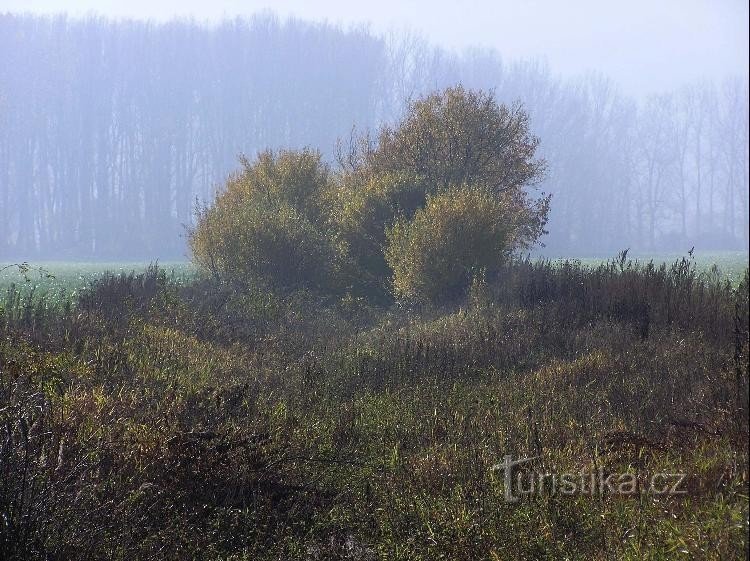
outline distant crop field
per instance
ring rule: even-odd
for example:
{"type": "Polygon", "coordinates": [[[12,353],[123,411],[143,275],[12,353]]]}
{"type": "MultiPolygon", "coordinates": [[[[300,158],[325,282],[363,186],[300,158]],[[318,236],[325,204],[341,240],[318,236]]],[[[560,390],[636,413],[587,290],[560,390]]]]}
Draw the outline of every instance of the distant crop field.
{"type": "MultiPolygon", "coordinates": [[[[685,258],[693,261],[699,273],[710,273],[714,266],[719,276],[728,280],[733,284],[738,284],[742,279],[748,266],[749,253],[738,251],[720,251],[718,252],[695,252],[692,257],[686,254],[671,253],[651,254],[642,254],[628,253],[628,259],[642,263],[654,262],[657,266],[663,263],[670,264],[685,258]]],[[[560,261],[571,260],[580,261],[583,265],[595,266],[612,259],[614,256],[609,257],[599,256],[580,256],[578,257],[565,257],[553,258],[552,261],[560,261]]]]}
{"type": "MultiPolygon", "coordinates": [[[[45,294],[49,297],[72,294],[108,272],[118,273],[143,272],[150,262],[29,262],[31,269],[24,277],[15,267],[0,272],[0,291],[5,291],[12,283],[27,291],[34,290],[37,295],[45,294]]],[[[695,253],[692,258],[698,271],[708,274],[715,265],[718,275],[737,285],[743,277],[748,266],[748,254],[743,252],[724,251],[695,253]]],[[[171,261],[159,263],[160,267],[175,278],[187,280],[195,274],[195,266],[187,261],[171,261]]],[[[628,258],[641,263],[652,261],[657,265],[664,263],[670,264],[688,255],[674,254],[629,254],[628,258]]],[[[615,257],[570,256],[552,258],[552,262],[579,261],[584,265],[596,266],[615,257]]],[[[9,263],[0,263],[1,269],[9,263]]]]}
{"type": "MultiPolygon", "coordinates": [[[[121,273],[142,272],[148,267],[149,262],[28,262],[30,269],[24,275],[15,266],[0,272],[0,301],[5,292],[11,285],[15,285],[25,294],[34,291],[35,296],[45,295],[49,299],[72,296],[91,282],[109,272],[117,274],[121,273]]],[[[158,266],[177,279],[189,279],[196,271],[190,262],[160,262],[158,266]]],[[[11,263],[0,263],[1,270],[11,263]]]]}

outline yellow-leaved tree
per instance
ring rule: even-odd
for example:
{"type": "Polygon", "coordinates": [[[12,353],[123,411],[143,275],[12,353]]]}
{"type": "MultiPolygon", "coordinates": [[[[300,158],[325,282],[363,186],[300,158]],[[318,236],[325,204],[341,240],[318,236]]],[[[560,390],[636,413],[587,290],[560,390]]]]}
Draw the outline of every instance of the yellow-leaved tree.
{"type": "Polygon", "coordinates": [[[456,86],[427,96],[412,103],[398,125],[382,127],[373,143],[366,137],[355,138],[346,160],[342,158],[340,168],[333,174],[316,150],[262,152],[253,162],[242,158],[242,169],[230,178],[212,206],[200,210],[190,241],[196,263],[216,276],[238,285],[258,284],[280,293],[302,289],[331,294],[351,293],[382,302],[392,296],[425,301],[442,301],[462,294],[480,271],[490,280],[513,251],[532,246],[544,232],[550,197],[530,191],[543,175],[545,162],[535,156],[538,140],[530,133],[528,117],[520,105],[506,106],[498,103],[492,94],[456,86]]]}
{"type": "Polygon", "coordinates": [[[336,285],[340,261],[332,239],[321,218],[322,193],[329,188],[329,172],[317,151],[303,150],[299,151],[262,152],[254,162],[241,158],[242,169],[229,178],[225,190],[218,195],[213,206],[199,210],[197,224],[190,234],[190,243],[194,258],[198,265],[215,276],[239,286],[258,285],[282,293],[302,289],[329,290],[336,285]]]}
{"type": "Polygon", "coordinates": [[[397,296],[417,301],[438,303],[448,301],[465,294],[474,279],[481,277],[493,277],[518,243],[519,231],[513,214],[503,201],[485,187],[454,187],[428,197],[425,208],[418,210],[412,220],[399,219],[387,232],[386,259],[393,272],[393,287],[397,296]]]}

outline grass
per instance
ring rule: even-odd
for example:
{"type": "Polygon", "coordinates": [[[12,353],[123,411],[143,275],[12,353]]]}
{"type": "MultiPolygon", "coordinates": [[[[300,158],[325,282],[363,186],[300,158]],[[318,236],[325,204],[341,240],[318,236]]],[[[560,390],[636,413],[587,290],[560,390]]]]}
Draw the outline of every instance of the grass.
{"type": "MultiPolygon", "coordinates": [[[[749,257],[747,252],[735,251],[725,251],[707,252],[695,251],[692,256],[676,253],[629,253],[628,257],[641,263],[647,263],[651,261],[658,265],[663,264],[670,264],[684,257],[688,258],[695,264],[697,272],[710,273],[715,266],[718,276],[729,280],[736,285],[741,281],[748,264],[749,257]]],[[[567,258],[576,260],[587,266],[596,266],[607,261],[612,256],[596,257],[581,256],[567,258]]],[[[566,258],[557,258],[556,261],[564,261],[566,258]]]]}
{"type": "MultiPolygon", "coordinates": [[[[495,285],[476,284],[467,298],[445,308],[416,310],[358,308],[351,302],[322,304],[314,295],[239,294],[195,276],[178,277],[150,266],[138,274],[101,275],[66,306],[26,310],[6,301],[0,323],[0,557],[10,559],[433,559],[745,559],[748,543],[748,284],[700,274],[689,260],[659,267],[616,262],[596,264],[512,262],[495,285]],[[561,495],[546,491],[507,503],[504,478],[492,468],[506,455],[541,458],[520,471],[633,473],[643,485],[650,474],[686,472],[685,495],[561,495]]],[[[89,279],[70,276],[65,289],[76,289],[89,279]]]]}
{"type": "MultiPolygon", "coordinates": [[[[42,261],[28,263],[30,269],[25,275],[16,267],[8,267],[11,263],[0,263],[0,293],[6,292],[10,285],[15,285],[25,295],[33,290],[37,297],[43,296],[53,300],[63,300],[69,297],[75,297],[78,291],[86,287],[107,273],[142,273],[150,264],[146,262],[63,262],[42,261]]],[[[159,264],[165,271],[176,279],[189,280],[194,273],[194,267],[188,262],[165,262],[159,264]]]]}
{"type": "MultiPolygon", "coordinates": [[[[4,292],[10,284],[15,284],[27,291],[33,289],[39,294],[56,295],[74,295],[75,291],[87,286],[107,272],[116,273],[143,272],[149,266],[148,262],[63,262],[44,261],[29,263],[32,269],[25,277],[15,268],[1,270],[10,263],[0,263],[0,293],[4,292]],[[47,277],[45,273],[49,273],[53,277],[47,277]]],[[[735,286],[741,281],[748,264],[748,256],[746,252],[725,251],[721,252],[694,252],[692,259],[699,273],[709,273],[716,266],[716,273],[720,278],[730,280],[735,286]]],[[[195,273],[193,265],[188,261],[160,262],[160,267],[177,279],[188,281],[195,273]]],[[[628,254],[631,259],[643,264],[653,261],[656,265],[669,264],[688,255],[665,254],[628,254]]],[[[553,258],[552,262],[561,263],[567,259],[578,262],[585,266],[594,267],[607,262],[612,257],[571,257],[567,258],[553,258]]]]}

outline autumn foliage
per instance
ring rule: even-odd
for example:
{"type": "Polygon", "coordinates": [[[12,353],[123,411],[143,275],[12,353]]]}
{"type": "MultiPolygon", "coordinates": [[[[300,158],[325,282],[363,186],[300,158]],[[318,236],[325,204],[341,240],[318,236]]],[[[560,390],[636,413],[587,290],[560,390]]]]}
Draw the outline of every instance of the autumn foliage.
{"type": "Polygon", "coordinates": [[[477,274],[492,275],[512,252],[533,246],[543,234],[549,207],[549,196],[534,196],[529,190],[544,174],[544,161],[534,157],[539,140],[529,133],[528,118],[519,104],[509,108],[496,102],[491,93],[469,91],[458,85],[413,102],[400,124],[382,127],[374,143],[366,137],[353,138],[347,158],[334,173],[314,150],[263,152],[253,161],[241,158],[242,169],[230,177],[213,206],[199,209],[197,224],[190,237],[195,261],[213,276],[240,285],[261,285],[279,293],[302,289],[331,294],[350,292],[370,298],[393,296],[431,303],[463,295],[477,274]]]}

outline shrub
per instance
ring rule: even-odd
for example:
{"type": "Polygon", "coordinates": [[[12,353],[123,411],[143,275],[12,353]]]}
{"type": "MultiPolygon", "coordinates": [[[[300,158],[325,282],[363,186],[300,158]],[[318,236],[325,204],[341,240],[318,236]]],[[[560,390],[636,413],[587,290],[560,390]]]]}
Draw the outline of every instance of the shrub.
{"type": "Polygon", "coordinates": [[[394,128],[382,127],[376,147],[362,137],[353,145],[347,165],[342,159],[342,171],[332,178],[318,151],[262,152],[254,162],[242,158],[243,169],[230,178],[212,208],[199,209],[197,226],[189,238],[197,264],[217,277],[245,287],[253,285],[287,293],[302,289],[324,294],[350,293],[383,302],[388,299],[387,280],[393,275],[397,292],[403,296],[432,299],[463,291],[476,267],[493,269],[502,255],[533,244],[543,232],[549,208],[549,197],[532,198],[526,189],[541,178],[545,163],[534,156],[538,141],[529,131],[527,116],[519,104],[509,108],[496,102],[492,94],[467,90],[459,85],[428,96],[411,105],[404,119],[394,128]],[[417,234],[434,215],[422,214],[422,222],[407,228],[401,221],[411,221],[423,211],[431,196],[446,208],[432,212],[446,212],[435,227],[458,232],[469,226],[458,209],[477,203],[474,211],[495,213],[475,220],[477,225],[492,227],[480,234],[486,247],[430,248],[429,233],[417,234]],[[446,277],[446,286],[438,287],[440,275],[425,263],[441,254],[456,270],[446,277]],[[455,185],[468,185],[483,190],[456,202],[452,212],[447,197],[460,195],[455,185]],[[386,244],[410,243],[409,263],[406,257],[386,256],[386,244]],[[405,280],[423,269],[432,278],[405,280]],[[413,253],[419,249],[438,253],[420,256],[413,253]],[[411,241],[398,242],[400,232],[411,241]],[[390,242],[385,231],[393,228],[390,242]]]}
{"type": "Polygon", "coordinates": [[[196,234],[195,253],[200,255],[202,235],[211,236],[205,255],[211,259],[210,267],[223,277],[234,283],[247,286],[258,283],[283,293],[304,287],[313,288],[330,288],[333,282],[336,254],[329,240],[308,220],[297,210],[287,204],[252,201],[231,211],[231,216],[217,216],[215,222],[210,215],[203,225],[207,231],[196,234]],[[221,223],[222,217],[227,222],[221,223]]]}
{"type": "Polygon", "coordinates": [[[379,172],[391,171],[408,172],[423,178],[436,189],[445,189],[453,185],[470,184],[486,186],[498,191],[516,190],[535,183],[543,177],[545,162],[534,157],[539,140],[529,132],[528,116],[519,103],[509,107],[497,103],[492,93],[468,90],[459,85],[431,94],[411,104],[403,121],[395,128],[383,127],[380,132],[377,148],[372,151],[367,159],[369,165],[379,172]]]}
{"type": "MultiPolygon", "coordinates": [[[[395,128],[382,127],[376,146],[362,136],[351,144],[348,160],[341,160],[343,171],[336,199],[335,226],[366,284],[385,286],[390,275],[403,279],[404,271],[388,270],[398,263],[415,271],[420,269],[393,255],[386,260],[386,231],[398,221],[410,221],[426,206],[428,198],[454,191],[455,185],[469,185],[483,189],[496,198],[497,206],[503,208],[503,221],[507,227],[506,247],[497,246],[498,254],[533,244],[544,231],[550,200],[548,196],[531,197],[526,189],[542,178],[545,162],[534,157],[538,140],[529,133],[527,116],[520,105],[508,107],[497,103],[492,94],[467,90],[459,85],[422,98],[410,106],[405,117],[395,128]]],[[[446,294],[464,288],[466,274],[461,273],[462,281],[447,279],[446,294]]],[[[412,294],[399,288],[400,280],[395,285],[401,295],[412,294]]],[[[409,259],[427,260],[412,254],[409,259]]],[[[405,231],[403,223],[394,233],[405,231]]],[[[437,297],[435,286],[429,298],[437,297]]],[[[426,284],[437,282],[437,274],[426,284]]],[[[470,250],[464,258],[473,260],[470,250]]],[[[408,285],[416,286],[416,279],[408,285]]]]}
{"type": "Polygon", "coordinates": [[[353,268],[352,284],[370,298],[388,294],[388,280],[392,272],[385,259],[386,231],[400,217],[411,218],[418,209],[424,206],[426,198],[425,188],[416,177],[407,174],[387,173],[380,175],[354,174],[343,177],[333,193],[330,216],[341,243],[346,250],[353,268]]]}
{"type": "Polygon", "coordinates": [[[239,175],[232,177],[228,183],[225,197],[231,199],[237,197],[242,200],[248,199],[271,202],[281,202],[289,205],[314,222],[319,218],[319,203],[321,195],[329,185],[329,169],[322,161],[321,154],[316,150],[304,149],[299,151],[291,150],[283,150],[276,152],[269,150],[261,152],[253,162],[244,156],[239,157],[242,169],[239,175]]]}
{"type": "Polygon", "coordinates": [[[478,188],[455,188],[429,198],[425,209],[418,211],[412,221],[401,220],[387,231],[388,243],[386,258],[393,271],[393,287],[398,296],[424,301],[444,301],[465,293],[475,276],[481,273],[491,276],[495,274],[514,246],[513,239],[514,233],[513,222],[505,205],[489,191],[478,188]]]}
{"type": "Polygon", "coordinates": [[[199,210],[197,225],[189,236],[194,257],[200,267],[225,280],[244,286],[259,284],[281,292],[287,292],[302,288],[330,289],[336,284],[337,252],[320,218],[321,195],[328,186],[328,172],[318,152],[304,150],[299,152],[285,151],[278,154],[264,152],[252,163],[242,158],[243,169],[229,179],[225,191],[218,196],[213,207],[199,210]]]}

